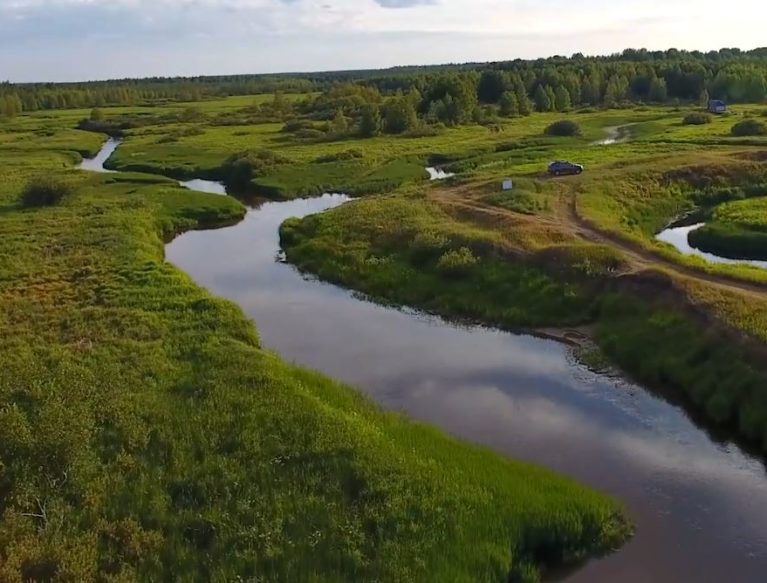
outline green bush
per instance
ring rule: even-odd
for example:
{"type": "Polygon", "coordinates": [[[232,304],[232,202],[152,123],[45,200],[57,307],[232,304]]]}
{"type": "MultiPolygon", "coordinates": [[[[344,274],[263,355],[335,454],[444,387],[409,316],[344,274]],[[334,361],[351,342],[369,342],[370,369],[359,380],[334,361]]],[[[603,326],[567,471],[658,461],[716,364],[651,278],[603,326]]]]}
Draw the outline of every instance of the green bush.
{"type": "Polygon", "coordinates": [[[262,175],[268,170],[281,165],[288,164],[290,160],[270,150],[261,150],[259,151],[246,151],[234,154],[225,161],[221,168],[224,180],[227,186],[236,191],[250,190],[252,179],[262,175]]]}
{"type": "Polygon", "coordinates": [[[313,122],[309,120],[297,119],[293,119],[286,122],[280,132],[287,133],[293,133],[301,130],[312,129],[314,128],[313,122]]]}
{"type": "Polygon", "coordinates": [[[544,132],[546,136],[569,137],[577,136],[581,135],[581,130],[578,124],[570,120],[560,120],[549,125],[544,132]]]}
{"type": "Polygon", "coordinates": [[[479,260],[474,255],[470,249],[466,247],[462,247],[458,249],[446,251],[440,258],[437,264],[438,270],[449,275],[462,275],[468,272],[470,268],[477,264],[479,260]]]}
{"type": "Polygon", "coordinates": [[[748,136],[760,136],[767,135],[767,126],[765,123],[755,119],[746,119],[735,124],[732,128],[731,132],[733,136],[741,137],[748,136]]]}
{"type": "Polygon", "coordinates": [[[360,159],[364,157],[364,153],[358,149],[350,149],[344,151],[320,156],[316,160],[317,163],[327,163],[360,159]]]}
{"type": "Polygon", "coordinates": [[[712,117],[710,114],[699,112],[693,112],[685,116],[682,121],[683,125],[703,125],[708,124],[712,122],[712,117]]]}
{"type": "Polygon", "coordinates": [[[72,192],[72,185],[57,179],[49,177],[38,177],[29,182],[22,192],[21,201],[23,207],[35,207],[52,206],[59,203],[72,192]]]}

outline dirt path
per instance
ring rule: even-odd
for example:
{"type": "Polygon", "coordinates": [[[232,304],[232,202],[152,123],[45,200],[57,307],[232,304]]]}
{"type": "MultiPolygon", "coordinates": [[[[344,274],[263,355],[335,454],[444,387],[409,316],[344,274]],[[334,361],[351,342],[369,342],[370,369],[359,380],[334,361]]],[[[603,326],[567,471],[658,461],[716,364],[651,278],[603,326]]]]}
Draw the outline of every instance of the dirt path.
{"type": "Polygon", "coordinates": [[[578,214],[575,196],[572,196],[567,206],[568,210],[567,218],[576,228],[578,233],[581,237],[590,241],[611,246],[618,249],[639,268],[660,267],[684,277],[701,281],[721,288],[760,295],[767,293],[767,284],[743,281],[731,276],[709,273],[687,266],[664,257],[618,235],[600,229],[578,214]]]}
{"type": "Polygon", "coordinates": [[[569,194],[562,194],[567,202],[559,212],[550,216],[524,215],[499,207],[485,203],[478,197],[475,185],[463,185],[453,188],[443,188],[434,190],[429,194],[429,198],[444,208],[491,228],[534,228],[555,229],[565,235],[573,235],[588,241],[609,246],[621,251],[635,272],[654,267],[661,268],[680,277],[705,283],[724,290],[763,296],[767,293],[767,284],[749,282],[725,275],[708,273],[685,265],[662,256],[618,235],[599,228],[578,214],[575,195],[569,194]]]}

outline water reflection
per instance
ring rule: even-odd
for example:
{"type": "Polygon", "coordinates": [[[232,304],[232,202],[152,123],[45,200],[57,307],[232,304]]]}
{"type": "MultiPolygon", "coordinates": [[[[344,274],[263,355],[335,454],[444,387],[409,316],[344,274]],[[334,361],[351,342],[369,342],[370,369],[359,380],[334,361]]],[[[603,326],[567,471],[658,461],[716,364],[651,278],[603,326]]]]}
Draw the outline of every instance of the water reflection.
{"type": "Polygon", "coordinates": [[[576,571],[567,580],[582,582],[762,581],[767,564],[767,483],[762,465],[733,445],[715,443],[680,410],[631,383],[596,375],[572,363],[566,348],[554,342],[477,327],[457,327],[436,318],[383,307],[361,300],[348,291],[301,276],[290,266],[275,261],[279,251],[277,228],[284,219],[328,209],[348,201],[343,195],[327,195],[318,199],[262,204],[234,228],[184,234],[167,247],[167,258],[217,295],[232,299],[256,320],[264,344],[289,360],[321,371],[361,388],[383,405],[437,425],[460,437],[483,443],[507,455],[552,468],[622,499],[638,526],[637,536],[621,552],[576,571]]]}
{"type": "Polygon", "coordinates": [[[439,168],[433,167],[427,167],[426,170],[429,175],[430,180],[434,181],[437,180],[443,180],[455,176],[455,174],[451,173],[439,168]]]}
{"type": "Polygon", "coordinates": [[[705,222],[696,224],[669,228],[663,231],[656,236],[657,240],[664,242],[673,246],[681,253],[687,255],[700,257],[712,263],[725,264],[745,264],[750,265],[764,269],[767,269],[767,261],[751,260],[741,260],[726,258],[702,251],[690,245],[689,240],[689,234],[694,231],[704,226],[705,222]]]}
{"type": "Polygon", "coordinates": [[[121,140],[110,137],[99,152],[94,158],[87,159],[83,159],[78,168],[88,171],[102,173],[113,173],[114,171],[105,168],[104,165],[120,144],[121,140]]]}

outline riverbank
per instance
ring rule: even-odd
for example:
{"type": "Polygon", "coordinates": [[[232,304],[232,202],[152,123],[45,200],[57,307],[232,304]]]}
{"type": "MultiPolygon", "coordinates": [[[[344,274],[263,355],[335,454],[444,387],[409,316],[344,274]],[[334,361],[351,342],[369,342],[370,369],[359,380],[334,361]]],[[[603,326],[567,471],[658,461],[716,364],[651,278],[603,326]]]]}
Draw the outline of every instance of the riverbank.
{"type": "Polygon", "coordinates": [[[87,175],[66,169],[76,160],[65,151],[53,155],[42,146],[32,162],[31,135],[22,154],[3,156],[23,163],[3,166],[0,209],[4,230],[0,284],[0,352],[6,365],[0,375],[2,479],[1,578],[12,581],[41,576],[87,580],[106,575],[133,579],[266,577],[297,580],[309,575],[338,580],[408,580],[441,581],[458,578],[506,581],[511,576],[531,582],[546,565],[575,562],[617,548],[630,532],[616,502],[549,472],[460,443],[434,429],[382,411],[355,392],[324,377],[288,365],[261,348],[255,329],[234,304],[216,299],[164,260],[163,241],[186,230],[238,222],[245,209],[231,198],[190,192],[164,179],[135,175],[87,175]],[[16,200],[28,177],[42,172],[73,182],[74,194],[58,207],[21,210],[16,200]]]}
{"type": "Polygon", "coordinates": [[[562,248],[547,262],[545,253],[520,254],[514,259],[499,251],[503,244],[496,230],[453,219],[437,206],[414,197],[395,197],[360,201],[325,214],[286,222],[280,231],[288,260],[310,273],[368,294],[374,299],[419,308],[448,317],[474,320],[508,329],[574,326],[595,323],[594,339],[614,361],[637,380],[675,392],[716,426],[731,428],[767,452],[767,395],[763,392],[767,375],[750,351],[722,343],[713,320],[698,317],[703,314],[666,275],[621,275],[621,263],[595,245],[574,247],[578,252],[562,248]]]}
{"type": "MultiPolygon", "coordinates": [[[[542,465],[611,494],[624,504],[636,527],[636,534],[621,551],[567,573],[569,583],[613,582],[644,583],[648,578],[663,583],[730,576],[743,581],[759,580],[767,546],[762,526],[767,520],[767,485],[761,461],[728,441],[728,432],[707,434],[676,404],[678,395],[666,392],[662,398],[606,368],[605,357],[585,347],[584,366],[574,361],[568,347],[536,336],[515,334],[426,315],[422,312],[372,303],[358,293],[319,281],[274,258],[281,255],[277,230],[288,218],[314,215],[343,203],[338,212],[362,203],[339,195],[327,195],[317,199],[265,203],[250,211],[243,223],[222,230],[185,233],[167,247],[167,258],[213,294],[234,301],[258,322],[263,346],[286,358],[358,387],[383,407],[431,423],[459,437],[491,447],[506,456],[542,465]]],[[[374,214],[371,225],[384,226],[374,214]]]]}

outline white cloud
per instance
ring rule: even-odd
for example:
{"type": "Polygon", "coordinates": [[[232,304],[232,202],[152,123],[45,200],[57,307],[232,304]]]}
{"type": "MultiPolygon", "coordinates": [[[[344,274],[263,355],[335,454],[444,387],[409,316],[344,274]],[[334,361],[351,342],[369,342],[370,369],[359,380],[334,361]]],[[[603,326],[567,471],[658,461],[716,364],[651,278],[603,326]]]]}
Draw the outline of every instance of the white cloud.
{"type": "Polygon", "coordinates": [[[217,73],[354,68],[455,61],[494,60],[581,52],[594,54],[616,51],[628,46],[669,47],[710,49],[725,46],[753,47],[763,41],[759,24],[767,10],[759,0],[732,0],[725,11],[706,11],[698,0],[617,0],[609,4],[598,0],[553,0],[545,2],[525,0],[0,0],[0,64],[0,76],[29,79],[95,77],[150,74],[217,73]],[[40,55],[46,52],[49,64],[40,55]]]}

